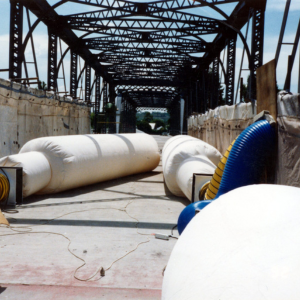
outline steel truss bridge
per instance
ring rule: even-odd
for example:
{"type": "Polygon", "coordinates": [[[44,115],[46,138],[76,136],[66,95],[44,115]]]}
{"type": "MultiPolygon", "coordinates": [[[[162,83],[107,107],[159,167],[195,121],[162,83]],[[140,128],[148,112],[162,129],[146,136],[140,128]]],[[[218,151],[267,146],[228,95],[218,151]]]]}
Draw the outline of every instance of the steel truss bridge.
{"type": "MultiPolygon", "coordinates": [[[[262,65],[263,51],[265,0],[159,0],[155,1],[99,0],[10,0],[11,6],[10,16],[9,77],[12,81],[23,82],[28,85],[40,82],[39,71],[35,50],[37,40],[33,39],[36,28],[41,24],[46,25],[48,33],[47,90],[81,99],[92,106],[96,115],[109,114],[108,103],[115,103],[116,96],[121,97],[121,132],[135,132],[135,112],[138,107],[148,108],[155,107],[167,108],[170,112],[172,133],[179,133],[179,98],[185,99],[185,116],[197,112],[204,112],[221,104],[234,104],[236,100],[235,73],[237,40],[241,41],[243,49],[242,61],[245,60],[249,74],[248,92],[250,100],[255,98],[256,69],[262,65]],[[220,94],[220,85],[221,79],[225,86],[224,102],[220,94]],[[76,6],[78,13],[67,14],[69,5],[76,6]],[[64,91],[59,91],[59,83],[63,79],[64,91]],[[26,57],[28,50],[32,53],[30,62],[26,57]],[[33,74],[29,74],[29,64],[33,64],[33,74]],[[65,64],[70,64],[69,70],[65,70],[65,64]],[[62,43],[67,46],[62,49],[62,43]]],[[[240,77],[243,63],[241,63],[240,77]]]]}

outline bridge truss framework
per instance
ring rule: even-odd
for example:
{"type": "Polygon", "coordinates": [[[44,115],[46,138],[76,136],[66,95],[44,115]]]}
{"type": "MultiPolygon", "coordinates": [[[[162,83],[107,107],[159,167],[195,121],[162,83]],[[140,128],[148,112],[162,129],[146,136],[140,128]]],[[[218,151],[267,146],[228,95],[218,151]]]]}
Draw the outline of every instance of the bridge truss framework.
{"type": "MultiPolygon", "coordinates": [[[[64,79],[64,94],[69,95],[76,99],[80,98],[88,104],[92,105],[96,115],[110,116],[112,110],[108,103],[114,103],[117,95],[122,96],[121,120],[124,125],[121,131],[135,131],[135,112],[138,107],[158,107],[167,108],[171,114],[173,135],[179,132],[179,98],[185,99],[185,112],[186,116],[196,112],[200,113],[222,104],[235,104],[236,47],[238,38],[242,41],[248,64],[249,76],[249,99],[255,99],[255,85],[256,69],[262,65],[263,53],[264,19],[266,0],[160,0],[156,1],[94,0],[61,0],[52,6],[45,0],[10,0],[11,6],[10,16],[9,77],[12,81],[22,81],[29,85],[40,81],[33,37],[33,32],[41,21],[48,28],[48,47],[47,90],[58,92],[58,79],[64,79]],[[69,3],[82,7],[82,12],[74,14],[58,14],[58,9],[69,3]],[[69,84],[66,83],[64,64],[68,53],[70,58],[69,84]],[[29,44],[31,47],[33,61],[27,62],[25,52],[29,44]],[[213,18],[204,15],[207,7],[215,12],[220,18],[213,18]],[[228,16],[222,8],[231,3],[234,7],[228,16]],[[30,77],[27,65],[33,63],[35,72],[34,77],[30,77]],[[222,99],[220,81],[224,81],[226,92],[222,99]],[[252,25],[249,46],[247,40],[249,24],[252,25]],[[79,84],[84,82],[83,93],[78,96],[79,84]],[[28,32],[23,36],[25,18],[27,21],[28,32]],[[35,22],[31,25],[30,14],[37,16],[35,22]],[[240,31],[247,24],[246,35],[240,31]],[[62,51],[62,40],[67,46],[66,50],[62,51]],[[57,76],[62,70],[63,78],[57,76]]],[[[115,126],[110,126],[109,131],[105,128],[103,132],[114,131],[115,126]]]]}

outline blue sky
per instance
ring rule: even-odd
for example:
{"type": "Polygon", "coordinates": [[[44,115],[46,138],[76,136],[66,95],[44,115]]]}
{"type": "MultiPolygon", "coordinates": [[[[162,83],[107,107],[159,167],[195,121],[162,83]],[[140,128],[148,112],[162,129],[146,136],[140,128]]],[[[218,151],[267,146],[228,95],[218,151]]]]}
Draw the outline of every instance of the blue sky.
{"type": "MultiPolygon", "coordinates": [[[[267,7],[265,17],[264,59],[264,64],[274,58],[278,41],[278,38],[281,26],[286,0],[267,0],[267,7]]],[[[8,68],[8,52],[9,30],[9,15],[10,7],[9,0],[0,0],[0,16],[1,20],[0,33],[0,69],[8,68]]],[[[35,45],[39,67],[40,79],[46,81],[47,61],[47,34],[46,27],[40,24],[34,34],[35,45]]],[[[294,42],[295,34],[300,15],[300,0],[291,0],[290,12],[284,38],[284,42],[290,43],[294,42]]],[[[277,81],[280,88],[282,88],[285,80],[288,55],[290,55],[292,50],[292,46],[284,45],[282,48],[277,70],[277,81]]],[[[291,92],[297,92],[298,86],[299,54],[299,45],[298,47],[297,53],[292,75],[292,81],[291,92]]],[[[78,6],[70,3],[62,7],[62,10],[69,11],[66,14],[78,12],[78,6]]],[[[236,74],[238,74],[238,70],[240,66],[242,48],[242,44],[238,41],[236,74]]],[[[0,74],[1,78],[8,79],[8,74],[4,72],[0,74]]],[[[242,75],[244,82],[248,75],[246,71],[242,75]]],[[[66,59],[65,65],[65,69],[69,70],[69,64],[66,59]]],[[[30,60],[30,49],[28,49],[27,54],[28,55],[27,60],[30,60]]],[[[59,89],[63,91],[62,82],[59,82],[59,89]]],[[[57,0],[49,0],[49,4],[54,4],[57,0]]],[[[90,10],[85,7],[84,6],[84,11],[90,10]]],[[[245,62],[243,68],[247,67],[245,62]]],[[[228,5],[228,12],[231,9],[228,5]]],[[[207,14],[211,13],[207,9],[207,14]]],[[[64,44],[62,48],[66,48],[64,44]]]]}

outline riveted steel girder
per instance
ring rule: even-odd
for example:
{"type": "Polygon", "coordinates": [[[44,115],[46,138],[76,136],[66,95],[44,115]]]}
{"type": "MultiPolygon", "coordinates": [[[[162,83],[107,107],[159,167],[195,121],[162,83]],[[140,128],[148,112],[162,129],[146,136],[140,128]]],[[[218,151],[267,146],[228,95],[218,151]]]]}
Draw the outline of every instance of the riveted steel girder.
{"type": "Polygon", "coordinates": [[[22,58],[23,60],[22,53],[23,53],[22,48],[23,20],[23,4],[16,0],[11,0],[10,24],[10,33],[9,56],[9,79],[21,78],[22,70],[22,58]]]}
{"type": "Polygon", "coordinates": [[[254,90],[256,70],[262,63],[264,11],[266,0],[163,0],[156,1],[106,0],[61,0],[52,6],[45,0],[11,0],[13,10],[11,16],[11,37],[10,47],[14,53],[10,57],[10,74],[12,78],[21,77],[23,55],[28,38],[39,22],[43,22],[49,29],[48,80],[48,88],[55,90],[58,71],[61,63],[57,64],[57,38],[67,43],[71,58],[70,77],[70,93],[75,99],[78,85],[77,62],[84,59],[85,71],[85,101],[90,102],[92,89],[95,83],[96,112],[100,110],[100,99],[103,99],[103,108],[108,100],[108,92],[113,95],[114,87],[124,87],[125,93],[126,111],[132,112],[137,105],[150,106],[170,106],[179,94],[186,96],[189,110],[201,110],[218,105],[218,97],[220,52],[228,45],[227,69],[226,76],[226,100],[229,105],[233,100],[236,37],[239,36],[244,44],[249,64],[252,90],[254,90]],[[22,43],[22,9],[23,5],[36,15],[37,19],[22,43]],[[253,12],[252,47],[249,47],[240,31],[249,19],[249,12],[253,12]],[[80,13],[58,13],[58,7],[69,2],[82,8],[80,13]],[[235,3],[234,8],[228,16],[222,9],[222,4],[235,3]],[[205,6],[219,14],[212,18],[201,9],[205,6]],[[90,75],[93,68],[96,78],[92,84],[90,75]],[[125,89],[131,87],[146,87],[143,89],[125,89]],[[103,85],[102,89],[98,88],[101,81],[103,85]],[[85,7],[89,5],[89,12],[85,7]],[[212,91],[211,86],[216,87],[212,91]],[[198,103],[199,99],[204,103],[198,103]]]}

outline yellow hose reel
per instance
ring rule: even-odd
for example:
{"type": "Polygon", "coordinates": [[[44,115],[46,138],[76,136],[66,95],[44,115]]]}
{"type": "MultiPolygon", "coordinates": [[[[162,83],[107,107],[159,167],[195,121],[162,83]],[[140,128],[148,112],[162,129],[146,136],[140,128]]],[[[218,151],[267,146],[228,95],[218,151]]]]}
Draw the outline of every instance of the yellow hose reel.
{"type": "Polygon", "coordinates": [[[0,204],[8,199],[10,188],[10,184],[8,179],[7,176],[4,175],[0,173],[0,204]]]}

